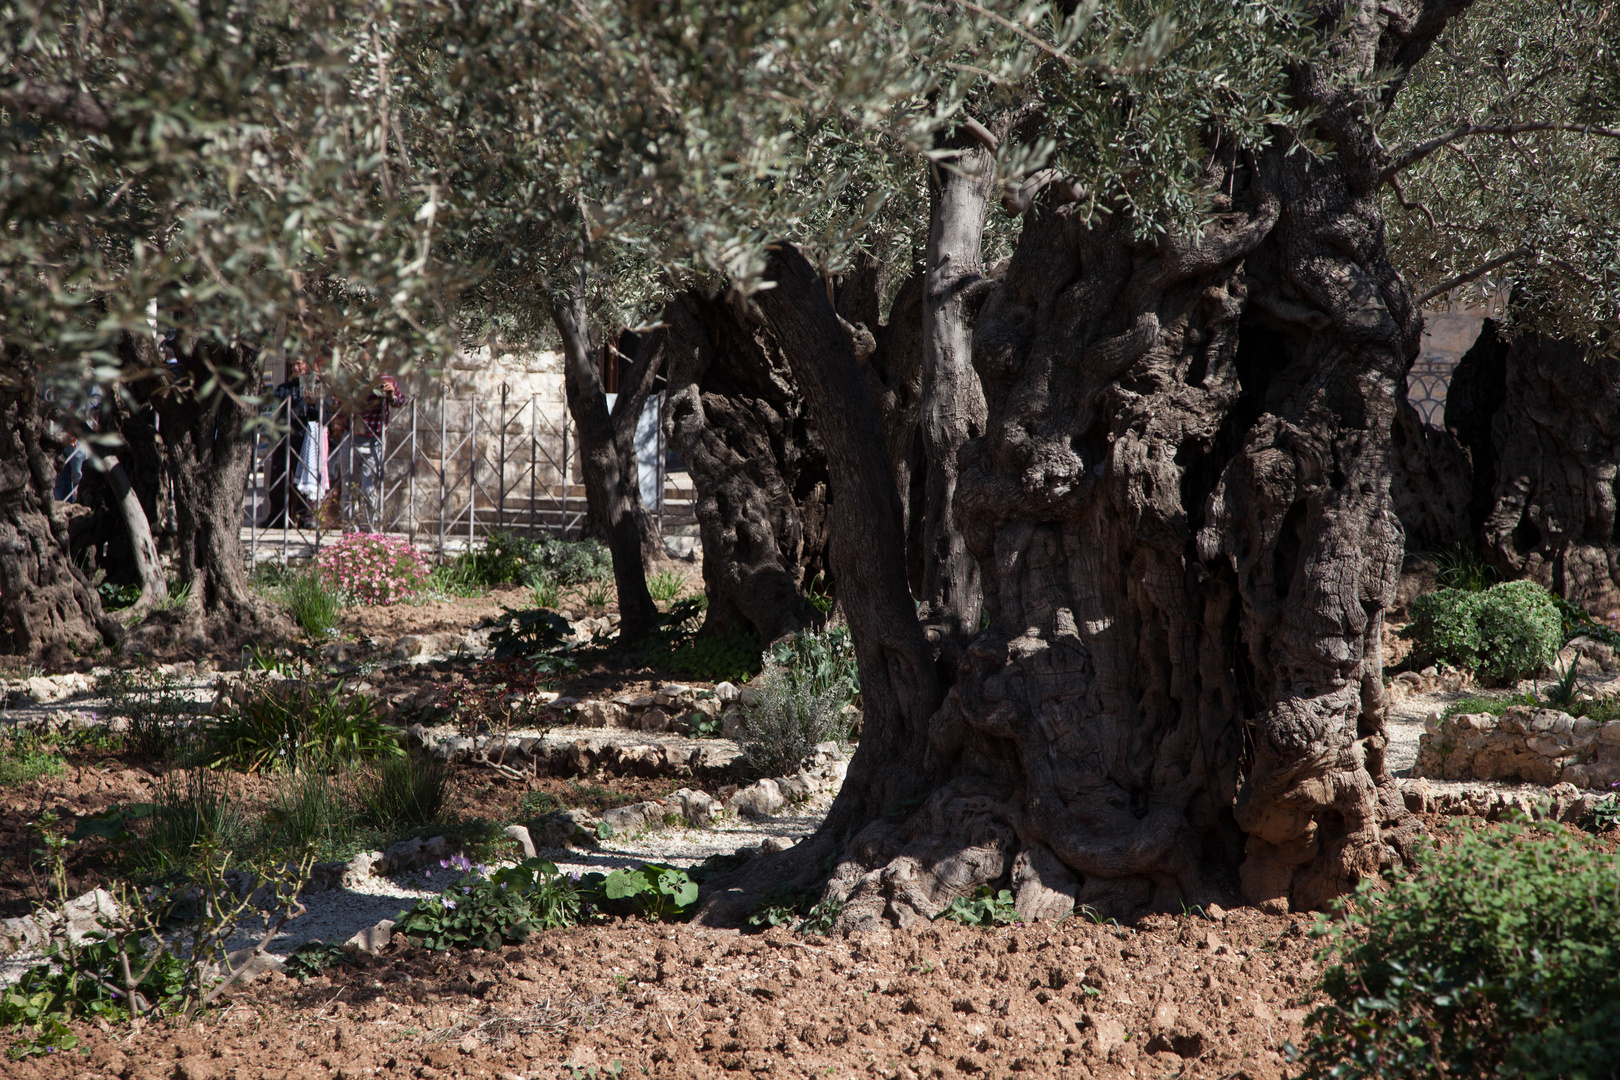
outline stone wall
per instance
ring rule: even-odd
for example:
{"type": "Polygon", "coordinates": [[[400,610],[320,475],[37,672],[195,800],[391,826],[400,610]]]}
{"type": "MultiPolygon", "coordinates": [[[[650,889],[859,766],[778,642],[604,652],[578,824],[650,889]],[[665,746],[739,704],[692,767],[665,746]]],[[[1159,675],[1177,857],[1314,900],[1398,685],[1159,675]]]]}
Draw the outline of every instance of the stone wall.
{"type": "Polygon", "coordinates": [[[1420,741],[1412,776],[1449,780],[1515,780],[1550,786],[1565,782],[1579,789],[1606,789],[1620,777],[1620,721],[1602,721],[1576,717],[1556,709],[1514,705],[1498,717],[1487,714],[1463,714],[1430,721],[1420,741]]]}

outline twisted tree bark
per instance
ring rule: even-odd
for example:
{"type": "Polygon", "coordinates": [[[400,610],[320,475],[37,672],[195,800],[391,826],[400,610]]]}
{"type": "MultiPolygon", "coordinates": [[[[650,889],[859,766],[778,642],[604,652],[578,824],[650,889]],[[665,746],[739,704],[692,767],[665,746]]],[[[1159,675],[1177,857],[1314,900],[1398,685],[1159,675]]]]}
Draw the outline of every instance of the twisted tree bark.
{"type": "Polygon", "coordinates": [[[703,571],[709,604],[704,633],[712,634],[747,628],[767,643],[810,624],[814,614],[803,597],[813,581],[827,570],[828,514],[827,462],[816,429],[811,425],[798,384],[783,357],[783,345],[774,329],[749,318],[722,298],[685,293],[666,307],[659,337],[667,359],[668,383],[665,421],[670,442],[687,465],[697,491],[697,510],[704,555],[703,571]]]}
{"type": "Polygon", "coordinates": [[[63,449],[48,436],[49,404],[39,397],[36,376],[26,359],[13,352],[6,358],[11,377],[0,382],[0,625],[10,640],[6,650],[53,664],[67,664],[74,656],[116,644],[122,636],[119,626],[104,614],[99,597],[83,573],[70,561],[68,525],[53,497],[56,469],[53,455],[63,449]]]}
{"type": "Polygon", "coordinates": [[[154,612],[139,626],[138,637],[154,645],[171,645],[183,641],[195,648],[231,648],[247,638],[291,629],[285,618],[256,598],[248,587],[241,537],[246,478],[252,463],[252,437],[245,425],[253,413],[245,402],[227,392],[201,393],[212,383],[248,387],[258,385],[260,358],[255,350],[204,339],[190,341],[177,351],[180,371],[153,395],[152,404],[157,413],[166,467],[173,485],[177,530],[174,569],[186,602],[176,610],[154,612]]]}
{"type": "Polygon", "coordinates": [[[1030,210],[1015,256],[976,316],[972,355],[987,407],[985,432],[962,447],[954,512],[981,573],[989,626],[972,640],[948,690],[935,679],[891,549],[901,526],[878,431],[848,392],[859,371],[813,303],[792,311],[786,282],[803,277],[802,259],[785,250],[769,271],[779,285],[754,301],[784,332],[784,350],[822,425],[834,497],[834,566],[843,584],[867,704],[862,743],[830,816],[814,839],[713,886],[708,917],[724,919],[766,883],[823,881],[849,927],[929,919],[980,884],[1005,883],[1026,918],[1057,916],[1080,904],[1115,915],[1239,897],[1273,910],[1317,908],[1405,857],[1417,827],[1386,769],[1380,628],[1402,564],[1403,533],[1391,499],[1392,433],[1405,374],[1419,347],[1421,317],[1386,252],[1377,196],[1385,163],[1357,88],[1375,71],[1413,65],[1460,4],[1433,1],[1417,12],[1351,4],[1336,61],[1296,73],[1294,92],[1335,155],[1304,153],[1284,130],[1260,153],[1207,159],[1217,215],[1201,236],[1142,241],[1121,214],[1091,220],[1050,194],[1030,210]]]}
{"type": "Polygon", "coordinates": [[[1530,578],[1601,615],[1620,608],[1620,381],[1620,358],[1571,342],[1528,332],[1506,341],[1489,321],[1479,341],[1458,366],[1449,392],[1445,423],[1469,449],[1475,468],[1473,512],[1487,558],[1508,578],[1530,578]]]}

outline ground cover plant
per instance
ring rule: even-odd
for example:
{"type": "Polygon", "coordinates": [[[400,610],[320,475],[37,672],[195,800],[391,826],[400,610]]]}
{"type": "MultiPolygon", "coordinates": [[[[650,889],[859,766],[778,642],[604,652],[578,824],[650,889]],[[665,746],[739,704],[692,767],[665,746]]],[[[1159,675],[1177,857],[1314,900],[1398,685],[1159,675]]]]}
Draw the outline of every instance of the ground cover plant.
{"type": "Polygon", "coordinates": [[[0,788],[10,788],[38,779],[59,775],[65,770],[65,764],[54,741],[38,731],[24,731],[14,729],[0,734],[0,788]]]}
{"type": "Polygon", "coordinates": [[[851,712],[859,698],[859,678],[847,628],[834,626],[823,630],[805,630],[767,651],[760,674],[749,683],[749,699],[742,711],[739,735],[752,764],[765,775],[780,776],[795,772],[818,743],[831,740],[846,742],[854,735],[851,712]]]}
{"type": "Polygon", "coordinates": [[[1322,922],[1317,931],[1327,942],[1323,988],[1326,998],[1309,1019],[1316,1033],[1302,1054],[1305,1077],[1421,1078],[1465,1075],[1545,1078],[1607,1075],[1620,1056],[1620,861],[1556,824],[1517,824],[1481,833],[1467,827],[1423,852],[1413,872],[1393,874],[1384,892],[1368,882],[1359,888],[1340,925],[1322,922]]]}

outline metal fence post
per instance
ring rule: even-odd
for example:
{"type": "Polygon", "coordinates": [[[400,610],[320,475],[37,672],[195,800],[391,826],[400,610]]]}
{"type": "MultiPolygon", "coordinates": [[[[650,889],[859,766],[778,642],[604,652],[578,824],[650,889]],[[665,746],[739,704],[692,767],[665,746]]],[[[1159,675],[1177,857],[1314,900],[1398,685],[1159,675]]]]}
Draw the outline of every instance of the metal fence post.
{"type": "Polygon", "coordinates": [[[537,442],[538,438],[538,430],[536,422],[537,410],[537,395],[531,393],[531,415],[529,427],[530,457],[529,512],[528,518],[529,528],[532,534],[536,527],[537,442]]]}
{"type": "Polygon", "coordinates": [[[441,394],[440,403],[439,482],[437,555],[440,560],[444,559],[446,534],[445,526],[446,484],[445,480],[446,464],[447,422],[446,416],[447,397],[441,394]]]}
{"type": "Polygon", "coordinates": [[[417,434],[417,399],[413,397],[411,403],[410,438],[410,454],[408,484],[408,540],[414,547],[416,528],[416,481],[419,446],[417,434]]]}
{"type": "Polygon", "coordinates": [[[469,519],[467,552],[473,552],[476,507],[476,471],[478,460],[478,454],[476,441],[478,413],[476,399],[470,399],[469,404],[470,421],[469,442],[469,492],[468,515],[469,519]]]}

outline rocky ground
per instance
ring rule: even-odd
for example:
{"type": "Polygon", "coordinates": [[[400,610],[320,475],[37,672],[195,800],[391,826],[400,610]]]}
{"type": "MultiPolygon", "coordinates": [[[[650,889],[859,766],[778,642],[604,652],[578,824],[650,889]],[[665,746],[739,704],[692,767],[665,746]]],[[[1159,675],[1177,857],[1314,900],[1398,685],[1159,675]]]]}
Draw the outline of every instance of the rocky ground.
{"type": "MultiPolygon", "coordinates": [[[[1128,928],[1072,917],[1060,923],[984,930],[939,923],[922,931],[826,938],[625,922],[547,935],[496,953],[429,954],[399,939],[303,983],[272,971],[235,991],[226,1007],[196,1023],[165,1021],[134,1028],[80,1026],[87,1054],[7,1064],[4,1076],[204,1080],[487,1076],[500,1078],[729,1075],[932,1077],[1283,1077],[1289,1043],[1299,1044],[1317,964],[1309,917],[1214,910],[1152,917],[1128,928]]],[[[687,867],[713,854],[790,844],[816,828],[842,775],[836,752],[800,778],[746,786],[729,769],[739,749],[729,739],[692,737],[694,721],[722,718],[730,691],[654,673],[587,670],[537,701],[543,724],[485,733],[461,731],[433,711],[446,689],[466,686],[483,644],[472,624],[524,598],[499,595],[350,614],[350,643],[332,652],[411,729],[413,743],[455,766],[462,809],[490,820],[516,820],[519,800],[547,796],[595,834],[597,821],[617,823],[606,838],[564,846],[562,833],[534,821],[530,842],[565,870],[602,870],[654,861],[687,867]]],[[[154,763],[79,753],[68,774],[9,790],[0,804],[0,909],[19,916],[41,892],[29,824],[51,808],[69,819],[149,798],[164,769],[154,763]]],[[[304,895],[308,910],[273,947],[281,955],[310,938],[340,943],[448,884],[437,846],[391,862],[364,857],[323,870],[304,895]]],[[[1458,677],[1414,671],[1391,686],[1388,763],[1436,830],[1456,813],[1491,817],[1546,797],[1536,785],[1409,779],[1424,729],[1456,699],[1479,691],[1458,677]]],[[[67,725],[99,722],[93,678],[8,682],[7,721],[67,725]]],[[[171,667],[200,703],[213,700],[224,657],[171,667]]],[[[107,869],[91,860],[75,867],[77,887],[100,885],[107,869]]],[[[264,778],[240,777],[243,798],[253,799],[264,778]]],[[[605,615],[575,612],[584,632],[605,615]]]]}

